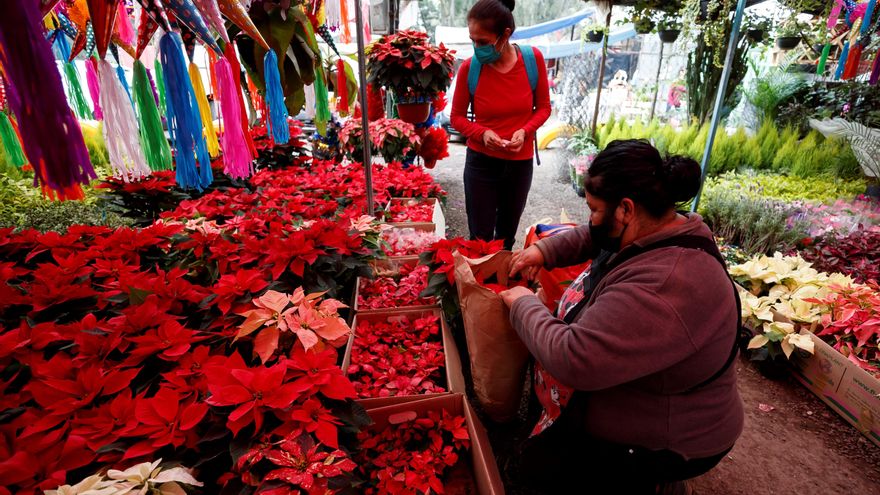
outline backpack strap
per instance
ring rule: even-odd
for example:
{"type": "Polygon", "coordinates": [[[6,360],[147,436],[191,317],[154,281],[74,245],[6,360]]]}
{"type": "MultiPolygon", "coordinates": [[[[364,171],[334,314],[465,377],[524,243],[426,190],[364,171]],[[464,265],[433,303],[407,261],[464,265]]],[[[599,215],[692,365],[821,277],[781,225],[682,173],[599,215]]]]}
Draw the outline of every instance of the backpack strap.
{"type": "Polygon", "coordinates": [[[533,47],[526,45],[516,45],[522,56],[531,89],[532,89],[533,95],[536,91],[538,82],[538,72],[537,63],[533,47]]]}
{"type": "Polygon", "coordinates": [[[475,121],[474,101],[474,97],[477,87],[482,68],[482,65],[475,55],[470,60],[470,64],[468,74],[469,102],[469,117],[471,121],[475,121]]]}
{"type": "MultiPolygon", "coordinates": [[[[564,320],[567,324],[571,324],[576,316],[588,302],[595,288],[601,279],[616,268],[635,257],[650,251],[667,247],[678,247],[703,251],[716,259],[727,274],[727,265],[715,242],[707,237],[688,235],[671,237],[645,246],[635,246],[625,249],[616,256],[609,258],[604,250],[594,262],[594,266],[598,261],[601,272],[599,279],[592,282],[585,297],[566,313],[564,320]],[[606,264],[599,261],[609,260],[606,264]]],[[[733,339],[732,349],[724,365],[711,376],[686,390],[684,393],[690,393],[711,383],[722,376],[730,367],[733,363],[738,351],[742,321],[741,302],[738,289],[732,279],[728,275],[734,294],[737,312],[737,330],[733,339]]]]}

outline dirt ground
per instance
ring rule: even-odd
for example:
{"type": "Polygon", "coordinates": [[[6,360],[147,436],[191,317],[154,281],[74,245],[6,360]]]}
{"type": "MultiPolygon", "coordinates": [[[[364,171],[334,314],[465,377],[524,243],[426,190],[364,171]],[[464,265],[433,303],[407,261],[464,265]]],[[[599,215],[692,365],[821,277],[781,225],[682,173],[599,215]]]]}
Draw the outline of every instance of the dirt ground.
{"type": "MultiPolygon", "coordinates": [[[[694,480],[693,484],[696,494],[741,494],[746,495],[773,494],[880,494],[880,450],[811,393],[791,378],[776,381],[763,377],[752,364],[741,358],[738,364],[739,389],[745,405],[746,419],[744,432],[730,454],[712,471],[694,480]]],[[[520,246],[529,225],[548,217],[557,220],[563,207],[572,220],[581,223],[586,221],[587,210],[584,202],[562,178],[563,166],[559,152],[551,149],[542,153],[543,165],[536,167],[529,200],[521,224],[517,242],[520,246]]],[[[451,156],[438,164],[432,173],[449,194],[446,206],[447,234],[451,237],[468,235],[462,181],[464,158],[464,145],[452,144],[450,150],[451,156]]]]}

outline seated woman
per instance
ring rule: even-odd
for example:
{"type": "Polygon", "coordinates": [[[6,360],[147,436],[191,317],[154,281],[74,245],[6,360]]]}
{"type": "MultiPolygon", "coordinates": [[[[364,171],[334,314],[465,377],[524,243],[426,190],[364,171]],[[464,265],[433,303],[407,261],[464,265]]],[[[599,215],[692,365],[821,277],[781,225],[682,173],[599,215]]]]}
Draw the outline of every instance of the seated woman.
{"type": "Polygon", "coordinates": [[[510,273],[534,276],[540,268],[568,267],[592,258],[593,263],[566,291],[554,316],[528,288],[516,287],[501,294],[510,309],[510,321],[536,360],[535,391],[544,408],[543,417],[521,449],[516,472],[521,482],[549,494],[614,493],[688,493],[684,481],[712,469],[732,448],[743,428],[744,412],[736,383],[735,362],[739,324],[739,300],[710,230],[699,215],[679,213],[675,207],[694,198],[700,186],[701,168],[691,159],[679,157],[664,158],[645,140],[613,141],[593,161],[584,182],[591,223],[543,240],[513,256],[510,273]]]}

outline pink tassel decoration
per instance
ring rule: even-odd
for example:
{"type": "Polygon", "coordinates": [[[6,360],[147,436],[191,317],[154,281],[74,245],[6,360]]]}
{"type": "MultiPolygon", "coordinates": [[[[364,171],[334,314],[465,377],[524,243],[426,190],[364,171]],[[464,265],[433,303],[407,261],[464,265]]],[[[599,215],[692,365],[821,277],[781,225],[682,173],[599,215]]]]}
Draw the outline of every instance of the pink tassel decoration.
{"type": "Polygon", "coordinates": [[[100,86],[96,69],[96,60],[93,58],[86,61],[86,69],[87,83],[90,95],[93,105],[93,113],[95,120],[99,121],[103,120],[103,114],[100,103],[100,86]]]}
{"type": "Polygon", "coordinates": [[[131,180],[138,180],[151,174],[151,170],[147,164],[140,140],[140,135],[131,101],[121,84],[113,67],[107,61],[103,60],[99,64],[99,75],[102,89],[101,99],[105,120],[103,128],[103,132],[109,156],[109,160],[115,176],[120,178],[127,182],[131,180]]]}
{"type": "Polygon", "coordinates": [[[223,150],[224,172],[231,177],[239,179],[249,177],[253,172],[251,157],[242,127],[239,124],[241,120],[240,104],[236,94],[237,89],[229,62],[224,59],[220,59],[215,66],[216,70],[223,121],[222,146],[223,150]]]}

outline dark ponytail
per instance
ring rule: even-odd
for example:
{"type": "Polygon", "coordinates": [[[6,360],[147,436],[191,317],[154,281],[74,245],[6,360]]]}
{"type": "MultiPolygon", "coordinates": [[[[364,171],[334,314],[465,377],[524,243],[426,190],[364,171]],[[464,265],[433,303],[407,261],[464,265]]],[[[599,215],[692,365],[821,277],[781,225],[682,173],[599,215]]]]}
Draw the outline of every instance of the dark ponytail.
{"type": "Polygon", "coordinates": [[[509,28],[512,34],[516,28],[514,18],[512,13],[515,7],[515,0],[478,0],[472,7],[468,14],[467,20],[477,22],[485,29],[494,33],[499,36],[503,34],[505,29],[509,28]]]}
{"type": "Polygon", "coordinates": [[[701,169],[697,162],[687,157],[673,156],[663,159],[658,150],[645,140],[617,140],[611,142],[603,151],[598,154],[589,169],[584,181],[584,187],[591,195],[609,203],[616,203],[625,198],[629,198],[646,209],[649,214],[656,218],[662,217],[677,206],[686,203],[695,197],[701,185],[701,169]]]}

